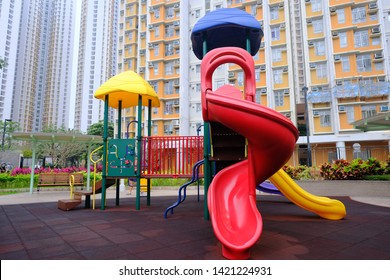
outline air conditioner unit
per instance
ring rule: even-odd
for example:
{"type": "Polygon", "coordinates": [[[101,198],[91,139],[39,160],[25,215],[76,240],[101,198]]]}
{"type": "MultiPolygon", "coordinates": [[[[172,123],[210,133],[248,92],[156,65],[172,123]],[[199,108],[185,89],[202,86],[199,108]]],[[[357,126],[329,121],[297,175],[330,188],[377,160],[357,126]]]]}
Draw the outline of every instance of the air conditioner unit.
{"type": "Polygon", "coordinates": [[[381,105],[380,108],[380,112],[385,112],[389,111],[389,106],[387,105],[381,105]]]}
{"type": "Polygon", "coordinates": [[[261,42],[260,47],[260,49],[263,49],[265,47],[265,43],[263,42],[261,42]]]}
{"type": "Polygon", "coordinates": [[[305,0],[306,4],[309,4],[311,1],[312,0],[305,0]]]}
{"type": "Polygon", "coordinates": [[[179,120],[173,120],[172,123],[173,126],[179,126],[180,124],[179,120]]]}
{"type": "Polygon", "coordinates": [[[314,42],[312,41],[308,41],[308,46],[310,47],[314,47],[314,42]]]}
{"type": "Polygon", "coordinates": [[[385,76],[379,76],[381,77],[377,77],[377,82],[385,82],[385,76]]]}
{"type": "Polygon", "coordinates": [[[265,71],[266,69],[266,65],[260,65],[260,71],[265,71]]]}
{"type": "Polygon", "coordinates": [[[334,61],[337,62],[341,60],[341,56],[339,55],[334,55],[334,61]]]}
{"type": "Polygon", "coordinates": [[[289,95],[290,93],[288,89],[285,89],[283,92],[284,95],[289,95]]]}
{"type": "Polygon", "coordinates": [[[376,33],[380,33],[380,27],[375,27],[371,29],[371,33],[375,33],[374,34],[376,33]]]}
{"type": "Polygon", "coordinates": [[[312,87],[311,90],[313,92],[318,92],[319,90],[319,88],[317,87],[312,87]]]}
{"type": "Polygon", "coordinates": [[[146,36],[146,34],[147,33],[144,32],[140,33],[140,37],[143,38],[147,37],[146,36]]]}
{"type": "Polygon", "coordinates": [[[139,73],[144,73],[145,69],[142,67],[140,68],[139,69],[139,73]]]}
{"type": "Polygon", "coordinates": [[[374,59],[382,59],[383,58],[383,54],[381,53],[375,53],[374,55],[374,59]]]}
{"type": "Polygon", "coordinates": [[[330,7],[330,12],[331,14],[335,14],[337,10],[337,8],[335,7],[330,7]]]}
{"type": "Polygon", "coordinates": [[[149,7],[149,13],[154,13],[154,7],[149,7]]]}
{"type": "Polygon", "coordinates": [[[371,2],[368,6],[369,11],[370,10],[374,10],[378,9],[378,6],[376,2],[372,3],[371,2]]]}
{"type": "Polygon", "coordinates": [[[140,50],[139,53],[141,56],[144,55],[145,55],[145,50],[140,50]]]}
{"type": "Polygon", "coordinates": [[[153,43],[149,43],[148,46],[149,49],[153,49],[154,48],[154,44],[153,43]]]}
{"type": "Polygon", "coordinates": [[[145,20],[146,19],[146,15],[141,15],[140,17],[141,21],[145,20]]]}
{"type": "Polygon", "coordinates": [[[263,2],[263,0],[257,0],[257,3],[255,3],[259,6],[262,6],[263,2]]]}
{"type": "Polygon", "coordinates": [[[320,116],[319,111],[313,111],[313,116],[319,116],[319,114],[320,116]]]}
{"type": "Polygon", "coordinates": [[[178,4],[174,4],[174,6],[173,6],[175,10],[179,9],[180,8],[180,4],[176,3],[178,4]]]}
{"type": "Polygon", "coordinates": [[[316,69],[316,64],[314,63],[310,63],[309,65],[310,69],[316,69]]]}
{"type": "Polygon", "coordinates": [[[280,7],[278,8],[283,8],[284,7],[284,3],[282,2],[281,3],[280,2],[278,6],[280,7]]]}
{"type": "Polygon", "coordinates": [[[267,88],[261,88],[260,92],[264,94],[265,93],[267,93],[267,88]]]}
{"type": "Polygon", "coordinates": [[[151,24],[149,24],[148,27],[149,30],[153,30],[154,28],[155,27],[151,24]]]}
{"type": "Polygon", "coordinates": [[[281,23],[280,25],[280,29],[283,30],[287,27],[286,26],[285,23],[281,23]]]}
{"type": "Polygon", "coordinates": [[[339,112],[344,112],[345,110],[345,106],[339,106],[338,108],[339,112]]]}
{"type": "Polygon", "coordinates": [[[174,26],[180,26],[180,21],[175,21],[174,24],[174,26]]]}
{"type": "Polygon", "coordinates": [[[338,32],[336,31],[332,31],[332,37],[338,37],[338,32]]]}
{"type": "Polygon", "coordinates": [[[336,80],[336,85],[338,86],[343,85],[343,81],[341,80],[336,80]]]}
{"type": "Polygon", "coordinates": [[[228,78],[232,80],[233,79],[235,79],[235,73],[233,72],[229,72],[228,77],[228,78]]]}
{"type": "Polygon", "coordinates": [[[153,68],[154,66],[154,64],[150,62],[148,64],[148,68],[153,68]]]}
{"type": "Polygon", "coordinates": [[[284,73],[288,72],[288,67],[283,67],[283,71],[284,73]]]}
{"type": "Polygon", "coordinates": [[[176,46],[179,46],[180,45],[180,41],[178,40],[176,40],[172,43],[176,46]]]}
{"type": "Polygon", "coordinates": [[[306,21],[307,24],[311,24],[312,23],[312,19],[311,18],[307,18],[306,21]]]}

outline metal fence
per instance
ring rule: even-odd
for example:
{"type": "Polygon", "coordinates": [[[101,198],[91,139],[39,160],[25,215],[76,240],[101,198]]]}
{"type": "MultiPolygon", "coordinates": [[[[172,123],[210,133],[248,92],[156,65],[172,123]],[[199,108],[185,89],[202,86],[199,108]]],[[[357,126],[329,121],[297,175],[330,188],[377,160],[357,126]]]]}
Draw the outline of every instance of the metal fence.
{"type": "MultiPolygon", "coordinates": [[[[144,172],[143,177],[172,177],[177,178],[192,177],[192,169],[195,163],[203,159],[203,136],[152,136],[150,137],[144,137],[142,143],[143,147],[142,164],[144,172]]],[[[201,177],[203,173],[203,168],[199,168],[199,173],[201,177]]]]}

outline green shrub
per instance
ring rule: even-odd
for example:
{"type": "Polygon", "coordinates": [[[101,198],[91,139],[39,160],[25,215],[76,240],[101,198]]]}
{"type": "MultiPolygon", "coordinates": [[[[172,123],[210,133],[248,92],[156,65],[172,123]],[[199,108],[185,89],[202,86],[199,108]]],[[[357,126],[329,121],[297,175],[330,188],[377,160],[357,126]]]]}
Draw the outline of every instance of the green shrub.
{"type": "Polygon", "coordinates": [[[333,164],[329,163],[325,163],[320,166],[320,171],[321,175],[324,179],[331,180],[361,180],[371,175],[382,175],[387,173],[387,163],[382,163],[377,160],[373,158],[369,158],[369,159],[365,161],[361,159],[355,159],[351,162],[344,160],[336,160],[333,164]]]}

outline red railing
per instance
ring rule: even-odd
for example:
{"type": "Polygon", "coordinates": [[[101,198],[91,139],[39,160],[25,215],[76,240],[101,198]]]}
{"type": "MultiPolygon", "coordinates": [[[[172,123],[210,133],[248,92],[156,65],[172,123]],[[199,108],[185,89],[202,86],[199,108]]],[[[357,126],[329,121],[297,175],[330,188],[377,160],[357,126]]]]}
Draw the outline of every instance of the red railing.
{"type": "MultiPolygon", "coordinates": [[[[153,136],[149,137],[143,137],[142,146],[142,164],[144,172],[142,176],[152,178],[162,177],[185,178],[192,177],[192,169],[195,163],[203,159],[203,136],[153,136]]],[[[199,170],[199,176],[203,178],[203,166],[199,170]]]]}

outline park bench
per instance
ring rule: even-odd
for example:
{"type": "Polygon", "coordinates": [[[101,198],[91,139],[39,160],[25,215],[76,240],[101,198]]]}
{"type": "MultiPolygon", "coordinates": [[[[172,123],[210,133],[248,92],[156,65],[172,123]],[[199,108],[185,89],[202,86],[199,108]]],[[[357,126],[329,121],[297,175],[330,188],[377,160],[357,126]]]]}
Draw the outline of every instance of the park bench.
{"type": "Polygon", "coordinates": [[[41,191],[40,190],[41,187],[62,186],[70,186],[70,182],[71,176],[72,174],[74,179],[73,186],[84,186],[84,181],[83,174],[81,173],[71,173],[73,174],[67,173],[41,173],[39,175],[37,187],[37,191],[41,191]]]}

